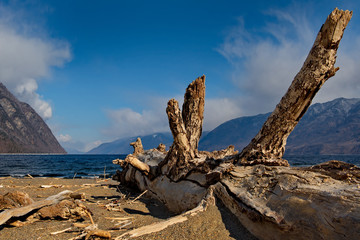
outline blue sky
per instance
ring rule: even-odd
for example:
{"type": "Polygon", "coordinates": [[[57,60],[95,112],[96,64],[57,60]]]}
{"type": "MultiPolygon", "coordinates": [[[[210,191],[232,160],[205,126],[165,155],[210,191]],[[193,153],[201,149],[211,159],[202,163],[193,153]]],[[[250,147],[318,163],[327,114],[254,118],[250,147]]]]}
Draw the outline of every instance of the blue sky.
{"type": "Polygon", "coordinates": [[[0,80],[21,100],[30,103],[46,121],[62,145],[84,151],[103,143],[124,137],[169,131],[165,110],[167,101],[173,97],[181,102],[185,89],[190,82],[205,73],[207,79],[206,100],[204,130],[210,130],[225,121],[237,117],[272,111],[284,93],[302,64],[322,24],[330,12],[336,7],[353,10],[354,14],[339,49],[337,65],[340,69],[336,76],[327,82],[316,98],[315,102],[323,102],[339,97],[360,97],[359,65],[360,35],[360,4],[357,0],[284,1],[280,0],[254,1],[135,1],[56,0],[50,1],[31,0],[27,1],[0,1],[0,80]]]}

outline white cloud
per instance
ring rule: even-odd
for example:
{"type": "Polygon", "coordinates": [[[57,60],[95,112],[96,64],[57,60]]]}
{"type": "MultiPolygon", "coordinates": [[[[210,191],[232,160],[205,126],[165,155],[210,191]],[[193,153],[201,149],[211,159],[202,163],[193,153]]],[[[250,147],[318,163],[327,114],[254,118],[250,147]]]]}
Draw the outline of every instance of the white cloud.
{"type": "Polygon", "coordinates": [[[108,110],[107,115],[110,121],[110,126],[103,130],[103,133],[107,136],[118,138],[132,136],[151,134],[152,133],[169,131],[169,129],[167,121],[167,117],[165,111],[165,105],[162,112],[154,109],[149,110],[145,110],[140,113],[128,108],[121,109],[115,110],[108,110]]]}
{"type": "MultiPolygon", "coordinates": [[[[253,32],[248,31],[245,27],[244,21],[240,20],[238,26],[230,31],[219,51],[234,66],[233,79],[234,83],[238,88],[238,105],[244,114],[254,114],[273,110],[290,85],[295,76],[302,66],[305,59],[315,39],[316,34],[320,27],[315,25],[314,22],[323,21],[319,24],[324,23],[325,19],[315,19],[313,15],[311,19],[305,7],[293,6],[282,11],[278,10],[272,10],[266,13],[274,19],[264,24],[263,31],[253,32]]],[[[359,36],[353,36],[347,39],[347,36],[352,34],[346,30],[342,41],[339,48],[337,62],[336,66],[340,66],[340,71],[324,85],[313,102],[321,102],[331,100],[338,97],[359,97],[360,83],[358,79],[360,72],[358,65],[360,58],[357,53],[360,51],[360,40],[359,36]]]]}
{"type": "MultiPolygon", "coordinates": [[[[153,98],[147,101],[152,103],[147,110],[143,110],[141,113],[128,108],[113,110],[108,110],[107,114],[110,124],[102,131],[104,135],[113,138],[118,138],[151,134],[157,132],[169,132],[170,130],[166,113],[167,100],[164,98],[153,98]]],[[[241,110],[237,104],[232,99],[226,98],[210,99],[205,100],[204,119],[203,130],[211,130],[223,122],[240,116],[241,110]]],[[[181,108],[184,99],[183,98],[178,96],[177,99],[181,108]]]]}
{"type": "Polygon", "coordinates": [[[36,36],[29,34],[30,27],[24,27],[25,23],[21,22],[21,19],[14,17],[10,9],[1,5],[0,10],[0,81],[4,83],[12,93],[22,101],[29,103],[44,119],[49,119],[52,115],[52,109],[50,104],[37,93],[39,79],[49,76],[52,67],[61,67],[67,61],[71,59],[69,44],[59,40],[36,36]]]}
{"type": "Polygon", "coordinates": [[[239,88],[238,103],[244,114],[254,114],[273,110],[273,109],[287,89],[298,70],[300,69],[311,46],[311,41],[314,37],[310,30],[309,25],[301,15],[291,14],[279,11],[272,11],[268,13],[275,17],[276,21],[265,25],[264,30],[259,37],[259,33],[248,32],[243,21],[239,20],[239,25],[229,33],[219,51],[222,55],[232,63],[234,67],[233,80],[235,85],[239,88]]]}
{"type": "Polygon", "coordinates": [[[237,103],[232,100],[233,99],[225,98],[221,98],[217,99],[206,99],[205,104],[203,129],[206,130],[212,130],[219,125],[231,119],[241,116],[242,112],[237,103]]]}
{"type": "Polygon", "coordinates": [[[323,102],[331,100],[339,97],[356,98],[360,98],[360,69],[359,67],[360,57],[358,53],[360,52],[360,36],[355,36],[351,33],[351,29],[346,29],[344,34],[344,38],[339,47],[337,61],[336,66],[340,66],[340,69],[333,78],[329,79],[324,85],[317,96],[316,95],[315,101],[319,102],[323,102]]]}
{"type": "Polygon", "coordinates": [[[57,139],[58,139],[59,142],[64,143],[72,141],[72,137],[68,134],[62,135],[64,134],[60,134],[57,139]]]}
{"type": "Polygon", "coordinates": [[[35,79],[24,79],[23,84],[19,83],[15,86],[15,90],[13,90],[13,92],[17,97],[23,101],[24,101],[31,105],[45,120],[51,118],[52,116],[52,109],[49,103],[42,99],[42,97],[35,91],[39,88],[35,79]]]}

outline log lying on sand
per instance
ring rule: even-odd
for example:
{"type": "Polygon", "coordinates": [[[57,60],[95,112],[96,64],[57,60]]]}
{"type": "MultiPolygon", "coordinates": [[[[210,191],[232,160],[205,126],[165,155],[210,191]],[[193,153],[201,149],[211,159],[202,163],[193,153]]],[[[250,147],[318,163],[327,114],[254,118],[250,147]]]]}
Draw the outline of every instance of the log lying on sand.
{"type": "Polygon", "coordinates": [[[352,12],[335,9],[328,17],[321,29],[303,66],[295,78],[289,89],[260,131],[250,143],[239,155],[231,148],[211,153],[198,151],[198,142],[201,135],[203,116],[205,89],[205,76],[200,77],[190,84],[185,93],[184,104],[181,113],[177,101],[173,99],[169,101],[166,111],[168,115],[170,128],[174,138],[173,144],[166,154],[156,149],[148,150],[140,154],[135,152],[124,160],[113,160],[117,164],[121,164],[123,170],[116,176],[122,184],[135,186],[142,191],[147,190],[150,196],[159,199],[173,212],[180,213],[196,207],[207,194],[210,189],[214,191],[215,196],[225,204],[248,230],[260,239],[360,239],[360,170],[355,166],[349,166],[345,163],[334,162],[311,168],[291,168],[286,160],[282,159],[284,152],[287,138],[309,106],[313,98],[325,81],[335,74],[338,69],[334,67],[337,49],[346,26],[352,16],[352,12]],[[343,171],[351,171],[351,177],[339,179],[340,173],[332,168],[340,165],[343,171]]]}
{"type": "MultiPolygon", "coordinates": [[[[237,166],[230,172],[228,176],[216,184],[214,189],[216,195],[238,218],[243,225],[253,234],[260,239],[360,239],[360,191],[359,186],[360,178],[355,176],[360,174],[360,168],[356,169],[351,181],[340,181],[330,177],[332,170],[326,167],[332,164],[323,164],[322,173],[311,171],[305,168],[274,167],[261,165],[249,166],[237,166]]],[[[349,164],[337,162],[344,166],[349,166],[349,164]]]]}

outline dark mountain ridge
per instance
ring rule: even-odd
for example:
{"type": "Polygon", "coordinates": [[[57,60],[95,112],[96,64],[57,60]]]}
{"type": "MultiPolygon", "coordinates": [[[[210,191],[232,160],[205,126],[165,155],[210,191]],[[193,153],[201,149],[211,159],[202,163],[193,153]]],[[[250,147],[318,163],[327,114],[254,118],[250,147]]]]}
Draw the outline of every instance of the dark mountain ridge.
{"type": "MultiPolygon", "coordinates": [[[[360,99],[356,98],[351,99],[339,98],[329,102],[312,104],[305,114],[287,140],[286,151],[287,154],[360,154],[360,99]]],[[[235,146],[236,149],[241,151],[251,140],[258,132],[266,120],[270,113],[253,116],[237,118],[226,122],[216,128],[200,141],[200,149],[210,151],[224,148],[231,144],[235,146]]]]}
{"type": "Polygon", "coordinates": [[[26,103],[20,101],[11,93],[7,89],[1,82],[0,85],[0,153],[67,153],[58,142],[47,125],[31,106],[26,103]]]}

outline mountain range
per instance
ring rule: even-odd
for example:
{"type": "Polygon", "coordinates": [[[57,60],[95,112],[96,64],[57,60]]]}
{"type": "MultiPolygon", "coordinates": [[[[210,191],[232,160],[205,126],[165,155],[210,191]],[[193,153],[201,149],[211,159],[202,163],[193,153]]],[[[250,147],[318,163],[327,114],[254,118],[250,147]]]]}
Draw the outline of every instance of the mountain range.
{"type": "MultiPolygon", "coordinates": [[[[329,102],[312,104],[308,110],[290,135],[287,141],[286,150],[286,154],[360,154],[360,99],[351,99],[339,98],[329,102]]],[[[223,148],[231,144],[235,146],[236,149],[241,150],[247,145],[260,129],[270,113],[253,116],[237,118],[226,122],[216,128],[200,141],[200,148],[210,151],[223,148]]]]}
{"type": "Polygon", "coordinates": [[[26,103],[20,101],[10,92],[7,89],[1,82],[0,85],[0,153],[67,153],[58,142],[47,125],[31,106],[26,103]]]}
{"type": "MultiPolygon", "coordinates": [[[[351,99],[339,98],[332,101],[324,103],[316,103],[311,106],[290,135],[287,142],[286,149],[286,154],[360,154],[360,99],[355,98],[351,99]]],[[[266,120],[270,113],[253,116],[239,117],[226,122],[220,125],[212,131],[204,133],[199,144],[199,149],[210,151],[223,149],[230,145],[234,145],[237,150],[241,151],[259,131],[266,120]]],[[[87,153],[104,153],[125,154],[133,152],[128,143],[135,141],[136,137],[130,138],[123,138],[110,143],[103,144],[87,153]]],[[[168,148],[172,143],[173,139],[170,133],[158,133],[141,137],[145,149],[157,147],[159,143],[164,143],[168,148]]]]}
{"type": "Polygon", "coordinates": [[[126,138],[122,138],[108,143],[104,143],[86,153],[91,154],[128,154],[133,152],[133,147],[130,146],[130,143],[136,141],[137,137],[140,137],[143,145],[144,149],[150,149],[155,148],[161,143],[166,145],[167,149],[172,145],[173,139],[171,133],[154,133],[154,134],[143,136],[139,136],[126,138]]]}

